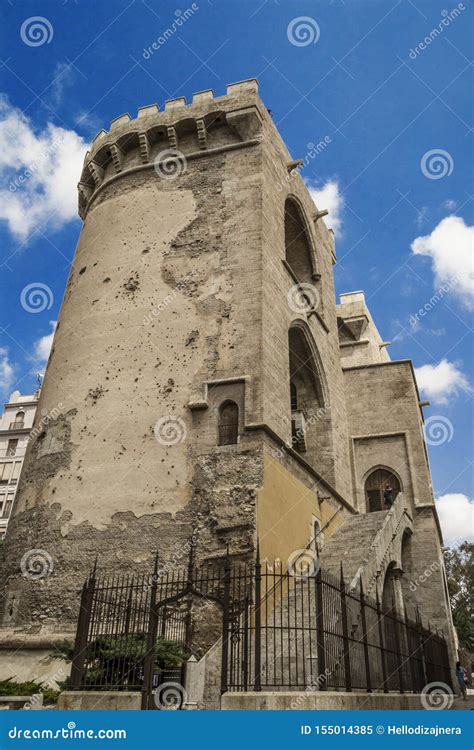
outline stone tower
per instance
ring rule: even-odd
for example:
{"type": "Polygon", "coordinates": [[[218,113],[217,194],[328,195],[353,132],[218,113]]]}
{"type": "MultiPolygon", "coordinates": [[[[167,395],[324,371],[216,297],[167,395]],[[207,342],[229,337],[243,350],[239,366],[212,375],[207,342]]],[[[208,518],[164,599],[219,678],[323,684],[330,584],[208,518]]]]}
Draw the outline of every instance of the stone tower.
{"type": "MultiPolygon", "coordinates": [[[[366,513],[364,483],[373,470],[393,469],[405,501],[381,529],[372,529],[381,551],[370,575],[381,588],[390,565],[400,568],[403,544],[421,527],[418,556],[405,564],[412,579],[441,553],[424,443],[419,399],[410,362],[392,363],[360,293],[347,296],[338,307],[334,301],[334,239],[317,210],[259,95],[254,79],[229,85],[225,96],[215,98],[210,90],[194,94],[191,105],[182,98],[141,108],[135,120],[125,113],[94,138],[79,184],[79,212],[84,222],[65,293],[16,502],[5,545],[3,573],[6,587],[3,629],[11,628],[43,649],[54,639],[73,634],[78,608],[77,593],[96,556],[102,570],[148,571],[158,548],[162,560],[179,565],[190,536],[196,536],[198,560],[220,559],[228,545],[235,559],[252,558],[259,537],[262,557],[287,559],[314,539],[315,529],[323,530],[326,543],[358,513],[366,513]],[[29,559],[49,569],[39,577],[28,575],[29,559]]],[[[449,620],[442,570],[433,573],[424,603],[436,623],[449,620]]],[[[361,565],[371,539],[366,532],[360,555],[361,565]]]]}

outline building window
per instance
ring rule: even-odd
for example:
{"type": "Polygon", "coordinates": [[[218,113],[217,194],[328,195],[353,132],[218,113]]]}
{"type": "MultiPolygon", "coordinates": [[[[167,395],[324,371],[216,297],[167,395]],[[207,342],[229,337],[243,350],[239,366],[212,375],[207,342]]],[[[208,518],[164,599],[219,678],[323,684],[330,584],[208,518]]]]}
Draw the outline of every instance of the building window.
{"type": "Polygon", "coordinates": [[[16,451],[18,446],[18,439],[9,439],[6,452],[6,456],[11,457],[16,455],[16,451]]]}
{"type": "Polygon", "coordinates": [[[238,441],[239,425],[239,410],[237,404],[232,401],[226,401],[221,406],[219,410],[219,445],[225,445],[236,444],[238,441]]]}
{"type": "Polygon", "coordinates": [[[7,497],[5,505],[4,505],[2,517],[6,519],[10,517],[13,504],[14,497],[14,493],[10,493],[7,497]]]}
{"type": "Polygon", "coordinates": [[[9,429],[23,429],[24,427],[24,422],[25,414],[23,411],[19,411],[16,415],[14,420],[10,425],[9,429]]]}
{"type": "Polygon", "coordinates": [[[8,462],[0,464],[0,485],[8,484],[10,477],[13,464],[12,462],[8,462]]]}
{"type": "Polygon", "coordinates": [[[367,512],[388,510],[391,506],[401,490],[400,483],[397,477],[390,470],[380,468],[372,472],[367,479],[365,485],[365,491],[367,512]]]}
{"type": "Polygon", "coordinates": [[[10,480],[10,484],[17,484],[21,469],[21,462],[15,462],[13,469],[13,472],[10,480]]]}

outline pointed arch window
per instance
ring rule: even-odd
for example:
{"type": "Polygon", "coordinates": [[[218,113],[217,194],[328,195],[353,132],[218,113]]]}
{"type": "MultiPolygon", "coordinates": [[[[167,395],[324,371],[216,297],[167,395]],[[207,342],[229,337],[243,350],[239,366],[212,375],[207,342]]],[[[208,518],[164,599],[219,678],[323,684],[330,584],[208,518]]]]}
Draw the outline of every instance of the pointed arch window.
{"type": "Polygon", "coordinates": [[[234,401],[225,401],[220,407],[219,412],[218,431],[219,445],[229,445],[238,443],[239,427],[239,409],[237,405],[234,401]]]}
{"type": "Polygon", "coordinates": [[[365,491],[367,512],[381,511],[389,509],[400,492],[401,488],[398,478],[389,469],[379,468],[372,472],[367,478],[365,484],[365,491]]]}

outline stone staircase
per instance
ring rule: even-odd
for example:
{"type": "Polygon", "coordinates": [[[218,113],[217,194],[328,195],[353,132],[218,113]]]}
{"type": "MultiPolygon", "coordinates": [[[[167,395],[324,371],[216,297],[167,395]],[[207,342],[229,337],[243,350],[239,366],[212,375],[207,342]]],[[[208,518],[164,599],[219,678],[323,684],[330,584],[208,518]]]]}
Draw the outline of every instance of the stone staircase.
{"type": "Polygon", "coordinates": [[[400,556],[402,536],[407,529],[412,529],[412,519],[408,512],[403,494],[400,493],[389,510],[356,515],[349,518],[335,533],[321,554],[321,566],[323,570],[334,575],[339,575],[342,561],[344,574],[349,590],[353,590],[361,577],[366,595],[375,597],[377,581],[384,575],[390,558],[395,559],[400,556]]]}

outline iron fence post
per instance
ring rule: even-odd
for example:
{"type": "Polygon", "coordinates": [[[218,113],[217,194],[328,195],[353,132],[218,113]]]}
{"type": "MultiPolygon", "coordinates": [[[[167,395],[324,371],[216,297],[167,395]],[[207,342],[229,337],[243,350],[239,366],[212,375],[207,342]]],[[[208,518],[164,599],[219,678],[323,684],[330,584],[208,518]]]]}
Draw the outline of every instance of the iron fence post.
{"type": "MultiPolygon", "coordinates": [[[[395,614],[393,621],[394,627],[395,647],[397,662],[397,668],[399,681],[399,685],[400,693],[404,694],[404,685],[402,664],[401,657],[400,645],[399,628],[399,620],[397,615],[395,614]]],[[[392,601],[392,609],[396,614],[395,604],[395,600],[393,596],[392,601]]]]}
{"type": "Polygon", "coordinates": [[[362,631],[364,655],[366,678],[367,692],[372,692],[371,677],[368,646],[366,621],[365,604],[365,598],[363,588],[362,576],[360,579],[360,596],[361,618],[362,631]]]}
{"type": "Polygon", "coordinates": [[[342,561],[341,560],[340,573],[340,585],[341,607],[343,638],[344,659],[345,683],[346,691],[352,691],[350,658],[350,650],[348,634],[347,611],[346,592],[342,561]]]}
{"type": "Polygon", "coordinates": [[[411,691],[416,693],[416,687],[417,683],[416,676],[416,670],[414,660],[414,654],[411,647],[411,635],[412,629],[410,624],[409,624],[406,607],[405,607],[404,611],[405,621],[405,629],[406,639],[410,669],[411,685],[411,691]]]}
{"type": "Polygon", "coordinates": [[[259,545],[257,542],[257,552],[255,566],[255,623],[254,666],[254,691],[261,691],[261,567],[260,558],[259,545]]]}
{"type": "Polygon", "coordinates": [[[417,607],[416,614],[418,629],[419,644],[421,667],[421,689],[428,683],[425,657],[424,646],[424,637],[422,621],[420,613],[417,607]]]}
{"type": "Polygon", "coordinates": [[[95,567],[89,578],[84,584],[82,589],[79,615],[71,668],[71,689],[80,689],[83,680],[87,647],[87,641],[93,603],[96,579],[95,578],[95,567]]]}
{"type": "Polygon", "coordinates": [[[383,614],[381,608],[378,590],[376,590],[376,607],[378,623],[378,629],[380,646],[381,660],[383,683],[383,689],[385,693],[389,692],[387,684],[387,673],[385,653],[385,645],[383,627],[383,614]]]}
{"type": "Polygon", "coordinates": [[[228,669],[229,645],[230,605],[231,571],[230,567],[229,548],[227,547],[224,570],[223,612],[222,629],[222,648],[221,671],[221,693],[225,693],[228,689],[228,669]]]}
{"type": "Polygon", "coordinates": [[[315,577],[316,597],[316,624],[317,644],[318,676],[319,690],[326,690],[326,666],[324,638],[324,617],[323,608],[324,600],[322,588],[323,583],[321,569],[319,568],[315,577]],[[324,679],[319,679],[324,674],[324,679]]]}
{"type": "Polygon", "coordinates": [[[153,685],[153,677],[155,662],[155,656],[158,622],[158,614],[156,605],[157,591],[158,563],[158,553],[155,559],[155,563],[151,586],[146,651],[143,662],[142,704],[141,705],[142,710],[150,708],[151,692],[153,685]]]}

